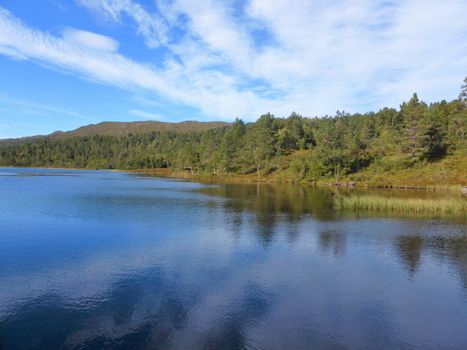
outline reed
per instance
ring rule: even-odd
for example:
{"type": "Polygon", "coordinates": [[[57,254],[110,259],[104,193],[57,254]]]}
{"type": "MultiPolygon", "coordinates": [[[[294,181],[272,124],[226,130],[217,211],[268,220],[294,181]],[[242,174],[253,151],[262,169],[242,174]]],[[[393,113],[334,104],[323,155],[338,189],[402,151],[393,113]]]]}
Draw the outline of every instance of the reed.
{"type": "Polygon", "coordinates": [[[347,196],[336,196],[334,202],[334,206],[337,210],[358,211],[400,212],[424,213],[443,214],[453,214],[458,215],[467,213],[467,200],[455,197],[451,198],[428,199],[416,198],[405,198],[385,197],[374,195],[351,195],[347,196]]]}

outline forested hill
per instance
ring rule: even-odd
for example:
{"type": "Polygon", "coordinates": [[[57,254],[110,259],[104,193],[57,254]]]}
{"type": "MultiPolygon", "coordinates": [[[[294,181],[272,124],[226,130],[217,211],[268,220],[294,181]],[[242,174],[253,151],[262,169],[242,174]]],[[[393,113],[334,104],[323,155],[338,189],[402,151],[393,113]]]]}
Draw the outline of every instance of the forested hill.
{"type": "Polygon", "coordinates": [[[174,123],[155,121],[140,121],[138,122],[104,122],[97,124],[88,125],[69,132],[57,132],[51,135],[54,137],[66,137],[79,136],[81,137],[99,135],[106,136],[124,136],[130,134],[130,133],[135,134],[147,133],[155,131],[196,132],[203,131],[228,125],[226,122],[208,122],[186,121],[174,123]]]}
{"type": "MultiPolygon", "coordinates": [[[[401,174],[411,169],[419,173],[439,163],[439,181],[467,183],[467,102],[465,98],[428,104],[421,102],[415,94],[408,102],[404,102],[399,109],[385,108],[375,113],[349,114],[341,112],[321,118],[306,118],[293,113],[288,118],[278,118],[268,114],[261,116],[255,123],[245,123],[238,119],[229,126],[190,131],[175,129],[153,131],[144,126],[116,134],[111,131],[113,124],[104,123],[96,126],[79,129],[65,138],[57,135],[31,140],[23,144],[0,147],[0,166],[37,166],[133,169],[168,167],[174,171],[189,168],[199,173],[212,174],[252,174],[304,181],[314,181],[324,179],[339,179],[343,177],[359,179],[359,174],[379,173],[384,175],[401,174]]],[[[428,178],[434,178],[434,174],[429,173],[428,178]]]]}
{"type": "Polygon", "coordinates": [[[155,121],[138,121],[136,122],[103,122],[96,124],[87,125],[71,131],[64,132],[58,131],[46,136],[39,136],[27,137],[16,139],[10,139],[0,140],[0,144],[20,144],[38,140],[43,137],[56,138],[83,137],[99,135],[104,136],[125,136],[131,134],[136,134],[147,133],[155,131],[195,132],[203,131],[228,125],[228,123],[219,121],[209,122],[186,121],[174,123],[155,121]]]}

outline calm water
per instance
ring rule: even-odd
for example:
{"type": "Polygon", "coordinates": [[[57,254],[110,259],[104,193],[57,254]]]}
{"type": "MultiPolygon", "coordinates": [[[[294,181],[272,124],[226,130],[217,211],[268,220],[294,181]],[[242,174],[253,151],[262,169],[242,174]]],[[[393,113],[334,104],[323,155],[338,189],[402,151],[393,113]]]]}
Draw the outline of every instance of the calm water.
{"type": "Polygon", "coordinates": [[[329,192],[297,187],[276,187],[264,185],[207,185],[108,172],[8,169],[0,169],[0,349],[401,349],[467,349],[467,231],[465,221],[448,219],[344,217],[332,212],[329,192]]]}

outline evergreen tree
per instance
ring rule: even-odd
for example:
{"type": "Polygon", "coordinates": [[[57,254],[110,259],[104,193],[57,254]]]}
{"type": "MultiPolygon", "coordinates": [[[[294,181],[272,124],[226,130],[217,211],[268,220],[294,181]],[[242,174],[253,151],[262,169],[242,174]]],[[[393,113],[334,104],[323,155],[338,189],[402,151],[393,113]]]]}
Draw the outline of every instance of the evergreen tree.
{"type": "Polygon", "coordinates": [[[465,106],[467,103],[467,76],[466,76],[463,81],[463,83],[461,87],[461,91],[458,98],[465,106]]]}
{"type": "Polygon", "coordinates": [[[254,123],[244,123],[240,118],[228,126],[205,131],[191,132],[162,131],[121,136],[58,137],[53,136],[28,140],[0,141],[0,166],[34,166],[130,169],[168,167],[173,169],[194,168],[206,173],[255,173],[259,176],[277,170],[289,173],[297,180],[315,181],[322,177],[339,179],[341,175],[354,173],[371,166],[385,170],[408,167],[419,161],[439,159],[458,151],[467,152],[467,105],[464,97],[450,102],[443,101],[427,105],[414,94],[410,101],[402,104],[400,110],[385,108],[375,113],[349,115],[339,111],[334,117],[308,118],[293,113],[287,118],[276,118],[270,114],[263,115],[254,123]]]}
{"type": "Polygon", "coordinates": [[[402,141],[402,146],[409,160],[413,162],[421,159],[429,152],[428,143],[427,127],[424,119],[427,105],[419,101],[417,94],[414,93],[413,96],[408,103],[404,103],[401,107],[401,112],[404,122],[404,137],[402,141]]]}

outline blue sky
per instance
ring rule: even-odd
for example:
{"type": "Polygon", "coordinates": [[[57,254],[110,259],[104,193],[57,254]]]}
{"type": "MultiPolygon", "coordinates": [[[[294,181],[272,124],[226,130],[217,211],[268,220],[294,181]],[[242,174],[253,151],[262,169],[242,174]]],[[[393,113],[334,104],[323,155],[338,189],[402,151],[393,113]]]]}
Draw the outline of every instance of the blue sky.
{"type": "Polygon", "coordinates": [[[251,122],[266,111],[282,117],[294,111],[306,116],[320,116],[340,110],[351,112],[366,112],[388,106],[396,107],[415,92],[427,102],[455,98],[467,73],[467,2],[463,0],[346,1],[238,0],[213,1],[173,0],[1,0],[0,8],[0,138],[45,134],[58,130],[69,130],[83,125],[107,120],[118,121],[153,120],[171,121],[194,120],[233,120],[236,116],[251,122]]]}

